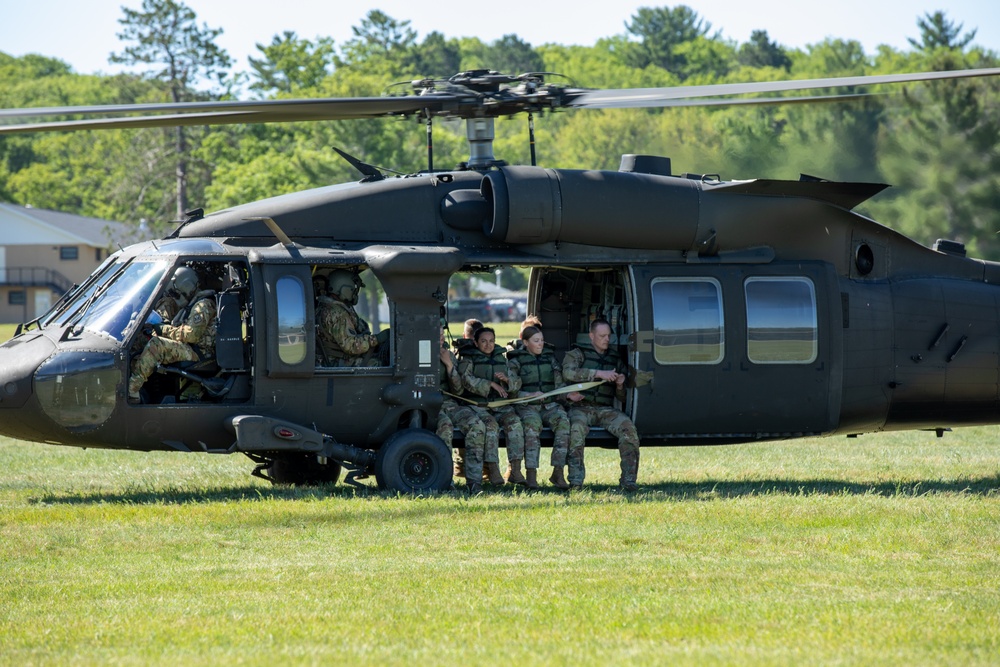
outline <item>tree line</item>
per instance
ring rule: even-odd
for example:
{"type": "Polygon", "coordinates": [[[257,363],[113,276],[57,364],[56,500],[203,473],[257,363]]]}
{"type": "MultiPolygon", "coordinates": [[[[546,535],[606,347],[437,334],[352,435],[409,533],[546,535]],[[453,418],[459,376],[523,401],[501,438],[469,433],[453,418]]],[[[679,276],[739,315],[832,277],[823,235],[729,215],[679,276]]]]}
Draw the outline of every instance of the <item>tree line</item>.
{"type": "MultiPolygon", "coordinates": [[[[123,9],[119,46],[110,61],[132,66],[137,73],[104,75],[74,73],[67,63],[41,55],[14,57],[0,52],[0,108],[257,98],[261,99],[375,96],[396,82],[446,77],[469,69],[492,69],[509,73],[560,72],[571,85],[594,88],[653,87],[996,67],[998,54],[974,45],[975,34],[940,11],[916,17],[909,50],[882,47],[868,54],[858,41],[832,38],[796,50],[772,41],[763,26],[744,44],[725,39],[687,5],[639,8],[621,33],[598,41],[594,46],[531,45],[512,33],[490,43],[474,37],[446,38],[436,31],[421,37],[404,21],[373,9],[352,31],[352,38],[338,45],[330,38],[305,39],[287,31],[258,46],[247,72],[236,72],[232,59],[214,42],[223,29],[199,24],[195,12],[177,0],[144,0],[140,10],[123,9]]],[[[965,241],[971,253],[1000,261],[1000,80],[988,78],[876,88],[882,94],[839,103],[571,111],[546,114],[535,120],[539,165],[561,168],[616,169],[623,152],[670,155],[676,172],[720,174],[724,178],[797,178],[801,172],[832,180],[887,182],[895,186],[858,209],[928,245],[939,237],[965,241]]],[[[133,223],[139,233],[161,233],[190,208],[213,210],[293,191],[356,179],[358,174],[331,149],[334,145],[372,164],[406,172],[427,166],[424,129],[412,120],[380,119],[324,122],[13,135],[0,139],[0,200],[133,223]]],[[[509,163],[529,163],[527,121],[517,117],[497,122],[496,155],[509,163]]],[[[468,158],[463,124],[438,120],[434,136],[435,166],[456,165],[468,158]]]]}

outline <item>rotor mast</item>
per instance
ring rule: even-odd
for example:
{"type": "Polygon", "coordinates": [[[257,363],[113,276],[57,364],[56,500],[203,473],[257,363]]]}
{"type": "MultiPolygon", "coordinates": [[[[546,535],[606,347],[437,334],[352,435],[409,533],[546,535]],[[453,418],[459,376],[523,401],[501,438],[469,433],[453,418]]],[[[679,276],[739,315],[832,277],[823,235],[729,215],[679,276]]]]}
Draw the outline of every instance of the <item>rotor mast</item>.
{"type": "Polygon", "coordinates": [[[484,170],[488,169],[497,162],[493,152],[493,143],[495,136],[495,119],[491,117],[466,118],[466,132],[470,152],[468,167],[473,170],[484,170]]]}

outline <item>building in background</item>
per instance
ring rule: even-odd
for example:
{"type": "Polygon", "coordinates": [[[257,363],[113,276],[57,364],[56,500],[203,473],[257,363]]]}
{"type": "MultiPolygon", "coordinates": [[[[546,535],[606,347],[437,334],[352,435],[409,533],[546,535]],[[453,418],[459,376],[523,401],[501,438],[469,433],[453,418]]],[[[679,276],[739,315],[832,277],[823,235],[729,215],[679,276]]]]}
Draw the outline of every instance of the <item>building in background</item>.
{"type": "Polygon", "coordinates": [[[4,203],[0,203],[0,323],[27,322],[45,313],[56,300],[75,283],[82,282],[109,254],[110,249],[116,247],[118,240],[128,238],[129,228],[120,223],[59,212],[4,203]]]}

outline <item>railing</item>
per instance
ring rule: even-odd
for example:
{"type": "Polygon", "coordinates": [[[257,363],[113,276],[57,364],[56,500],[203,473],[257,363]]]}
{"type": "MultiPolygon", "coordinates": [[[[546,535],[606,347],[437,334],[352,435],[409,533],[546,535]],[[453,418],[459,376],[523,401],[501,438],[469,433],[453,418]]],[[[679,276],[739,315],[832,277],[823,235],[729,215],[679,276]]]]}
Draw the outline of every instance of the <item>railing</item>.
{"type": "Polygon", "coordinates": [[[9,267],[0,269],[0,285],[25,287],[32,286],[47,286],[60,295],[69,290],[73,285],[73,281],[57,271],[42,267],[9,267]]]}

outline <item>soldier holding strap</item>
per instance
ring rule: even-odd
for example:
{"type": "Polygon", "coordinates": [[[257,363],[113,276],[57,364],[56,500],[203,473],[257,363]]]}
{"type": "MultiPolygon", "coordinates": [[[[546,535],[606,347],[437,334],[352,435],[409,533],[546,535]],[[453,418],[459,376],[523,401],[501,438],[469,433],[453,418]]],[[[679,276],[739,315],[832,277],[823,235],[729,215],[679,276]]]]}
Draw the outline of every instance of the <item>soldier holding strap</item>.
{"type": "MultiPolygon", "coordinates": [[[[599,425],[618,438],[621,473],[619,485],[625,491],[636,491],[639,460],[639,438],[633,422],[621,411],[614,407],[616,398],[620,401],[624,400],[625,369],[616,349],[610,345],[611,327],[607,320],[598,318],[591,323],[589,333],[590,345],[576,345],[565,355],[563,363],[563,377],[571,383],[601,380],[603,384],[583,392],[574,392],[567,395],[574,403],[569,412],[572,437],[586,437],[591,425],[599,425]]],[[[585,476],[585,468],[583,460],[583,448],[579,448],[579,458],[571,452],[569,459],[569,484],[574,487],[582,486],[585,476]]]]}

